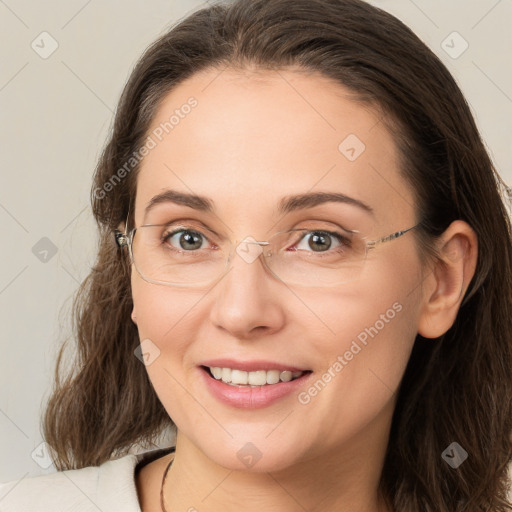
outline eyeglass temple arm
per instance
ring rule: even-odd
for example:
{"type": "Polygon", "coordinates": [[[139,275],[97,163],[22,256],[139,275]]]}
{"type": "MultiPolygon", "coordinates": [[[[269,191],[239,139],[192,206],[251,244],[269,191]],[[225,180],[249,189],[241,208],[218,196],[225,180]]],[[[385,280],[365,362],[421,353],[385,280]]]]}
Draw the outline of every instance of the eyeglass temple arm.
{"type": "Polygon", "coordinates": [[[128,238],[126,234],[122,232],[115,228],[114,232],[115,240],[118,247],[119,248],[121,248],[128,245],[128,238]]]}
{"type": "Polygon", "coordinates": [[[114,229],[114,234],[116,243],[119,249],[125,246],[128,246],[128,235],[126,234],[128,229],[128,220],[130,212],[130,206],[129,206],[125,223],[125,231],[124,233],[117,229],[114,229]]]}
{"type": "Polygon", "coordinates": [[[396,239],[400,237],[409,231],[419,226],[419,223],[411,227],[404,230],[398,231],[389,235],[383,237],[377,240],[369,241],[367,244],[368,249],[373,248],[379,244],[382,243],[396,239]]]}

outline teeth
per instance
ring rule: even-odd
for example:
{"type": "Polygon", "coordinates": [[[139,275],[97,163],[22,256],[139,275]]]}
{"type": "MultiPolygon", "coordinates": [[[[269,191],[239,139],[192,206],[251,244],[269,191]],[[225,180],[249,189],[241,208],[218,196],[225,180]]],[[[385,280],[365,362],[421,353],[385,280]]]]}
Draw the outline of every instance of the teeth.
{"type": "Polygon", "coordinates": [[[283,371],[280,375],[280,379],[285,382],[291,381],[293,376],[291,371],[283,371]]]}
{"type": "Polygon", "coordinates": [[[219,380],[222,376],[222,368],[216,367],[211,367],[210,370],[215,379],[219,380]]]}
{"type": "Polygon", "coordinates": [[[231,382],[234,382],[238,384],[256,384],[256,382],[248,382],[248,372],[244,371],[236,370],[231,370],[231,382]]]}
{"type": "Polygon", "coordinates": [[[301,371],[293,372],[286,370],[282,371],[276,370],[262,370],[249,372],[235,369],[215,367],[209,367],[211,373],[216,380],[221,380],[225,383],[233,385],[249,385],[252,387],[278,383],[279,381],[286,382],[290,381],[301,376],[304,372],[301,371]]]}
{"type": "Polygon", "coordinates": [[[266,383],[269,384],[275,384],[279,382],[280,378],[280,371],[278,370],[271,370],[267,372],[266,373],[266,383]]]}
{"type": "MultiPolygon", "coordinates": [[[[261,386],[266,384],[266,371],[262,370],[260,371],[248,372],[244,372],[247,376],[247,380],[250,385],[261,386]]],[[[232,369],[231,374],[231,383],[236,384],[243,384],[236,380],[236,375],[237,371],[232,369]]]]}

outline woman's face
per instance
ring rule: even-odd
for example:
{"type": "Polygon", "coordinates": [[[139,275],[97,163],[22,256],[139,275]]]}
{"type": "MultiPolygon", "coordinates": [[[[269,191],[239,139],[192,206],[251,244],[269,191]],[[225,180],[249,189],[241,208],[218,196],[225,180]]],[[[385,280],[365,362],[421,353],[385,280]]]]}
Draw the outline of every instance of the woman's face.
{"type": "MultiPolygon", "coordinates": [[[[147,358],[147,370],[156,393],[182,435],[214,462],[232,469],[250,469],[255,460],[254,471],[275,471],[321,457],[356,460],[386,444],[397,391],[416,335],[421,306],[421,269],[413,232],[371,249],[357,280],[336,286],[287,285],[268,272],[259,257],[252,261],[235,251],[229,272],[214,285],[183,288],[149,283],[132,270],[133,314],[147,358]],[[309,370],[292,384],[268,384],[262,388],[238,388],[218,382],[201,367],[216,359],[229,359],[218,366],[262,369],[255,360],[270,368],[309,370]],[[272,394],[280,387],[291,389],[278,398],[272,394]],[[219,398],[229,392],[236,396],[232,400],[219,398]]],[[[135,226],[187,221],[205,235],[214,232],[220,236],[198,240],[201,251],[213,250],[215,240],[267,240],[274,232],[300,227],[331,229],[340,225],[373,240],[416,225],[413,192],[400,174],[395,143],[376,113],[349,99],[348,90],[316,74],[305,75],[294,71],[236,73],[232,71],[208,70],[183,82],[165,97],[148,132],[147,151],[138,176],[135,215],[135,226]],[[286,214],[278,208],[289,197],[320,192],[341,194],[357,201],[296,202],[286,214]],[[211,212],[171,201],[167,190],[209,198],[211,212]]],[[[195,250],[180,244],[180,235],[166,241],[176,249],[195,250]]],[[[301,241],[302,252],[317,247],[301,241]]],[[[247,251],[258,246],[240,246],[247,251]]]]}

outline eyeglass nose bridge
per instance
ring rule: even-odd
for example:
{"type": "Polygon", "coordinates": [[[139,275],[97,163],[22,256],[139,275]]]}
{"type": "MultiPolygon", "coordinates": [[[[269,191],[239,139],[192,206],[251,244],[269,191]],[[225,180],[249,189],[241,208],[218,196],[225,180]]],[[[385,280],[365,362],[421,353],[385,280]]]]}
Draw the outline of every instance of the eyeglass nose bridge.
{"type": "Polygon", "coordinates": [[[271,240],[276,236],[282,234],[282,232],[277,232],[268,241],[259,241],[250,236],[245,237],[243,240],[234,240],[231,244],[231,248],[223,275],[231,269],[235,253],[248,264],[253,264],[258,258],[262,262],[263,268],[275,278],[282,282],[282,279],[274,271],[272,267],[271,260],[273,255],[273,244],[271,240]],[[270,246],[271,250],[266,252],[262,250],[251,251],[246,247],[251,245],[254,246],[270,246]]]}
{"type": "Polygon", "coordinates": [[[271,243],[268,241],[258,241],[253,239],[251,240],[249,239],[253,237],[246,237],[246,238],[240,241],[235,241],[235,245],[237,245],[237,246],[241,243],[245,243],[257,245],[268,245],[271,243]]]}
{"type": "Polygon", "coordinates": [[[250,236],[246,236],[242,241],[235,240],[232,247],[231,254],[229,258],[228,265],[230,265],[232,261],[233,251],[235,251],[241,259],[242,259],[247,263],[252,263],[262,255],[264,256],[264,262],[266,266],[266,256],[269,256],[271,254],[265,254],[263,249],[258,249],[262,246],[266,246],[271,245],[271,241],[259,241],[250,236]],[[249,246],[256,246],[259,248],[255,250],[251,250],[249,246]]]}

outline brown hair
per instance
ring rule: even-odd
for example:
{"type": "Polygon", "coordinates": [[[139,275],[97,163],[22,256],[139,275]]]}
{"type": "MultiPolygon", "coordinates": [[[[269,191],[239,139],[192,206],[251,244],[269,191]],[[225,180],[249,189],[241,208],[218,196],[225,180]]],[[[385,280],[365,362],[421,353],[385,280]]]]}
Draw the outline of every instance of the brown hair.
{"type": "Polygon", "coordinates": [[[291,67],[318,72],[352,90],[359,100],[380,109],[392,130],[401,155],[401,171],[415,192],[421,225],[419,238],[432,242],[457,218],[466,221],[475,231],[480,242],[477,269],[452,329],[436,340],[424,340],[418,335],[399,391],[380,487],[396,511],[503,511],[512,509],[506,500],[507,478],[506,468],[512,456],[512,241],[510,220],[500,196],[501,181],[487,153],[465,99],[448,70],[415,34],[395,17],[360,0],[238,0],[201,9],[180,22],[148,48],[130,76],[119,103],[111,135],[99,161],[94,178],[92,205],[100,235],[98,260],[76,296],[74,314],[78,353],[71,372],[62,377],[63,346],[57,362],[54,391],[48,402],[44,422],[44,437],[54,450],[56,467],[63,469],[96,465],[126,452],[133,444],[153,441],[172,422],[152,388],[144,366],[133,354],[140,341],[131,318],[130,266],[125,254],[117,250],[112,232],[133,210],[138,165],[107,190],[106,184],[142,145],[159,102],[172,88],[198,71],[229,66],[234,69],[280,69],[291,67]],[[451,441],[457,441],[470,455],[457,469],[452,469],[440,456],[451,441]]]}

